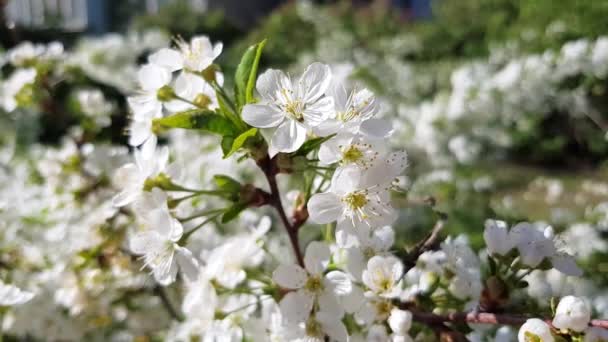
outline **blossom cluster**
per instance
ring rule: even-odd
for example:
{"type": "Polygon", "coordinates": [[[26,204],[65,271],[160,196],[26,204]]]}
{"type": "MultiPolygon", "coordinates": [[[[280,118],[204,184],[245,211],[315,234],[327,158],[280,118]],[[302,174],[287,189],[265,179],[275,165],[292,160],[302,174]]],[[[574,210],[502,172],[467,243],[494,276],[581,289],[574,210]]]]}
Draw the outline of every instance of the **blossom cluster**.
{"type": "MultiPolygon", "coordinates": [[[[297,78],[275,68],[258,72],[264,42],[249,47],[231,80],[216,63],[224,47],[202,35],[187,41],[179,39],[174,46],[161,46],[130,74],[137,84],[124,91],[129,110],[128,147],[88,140],[81,130],[70,130],[57,147],[32,146],[29,156],[19,156],[13,146],[2,146],[0,175],[2,243],[0,302],[4,315],[2,330],[17,337],[56,340],[135,340],[142,337],[176,341],[418,341],[442,339],[446,333],[473,340],[490,336],[497,340],[514,340],[516,333],[508,327],[489,330],[472,323],[464,329],[449,321],[449,314],[510,312],[538,317],[551,310],[551,297],[563,297],[551,313],[552,321],[531,319],[520,328],[519,341],[562,339],[600,341],[606,338],[606,330],[593,325],[590,316],[608,311],[599,304],[561,292],[538,296],[539,288],[555,279],[575,279],[583,274],[573,253],[561,241],[576,242],[578,229],[558,234],[550,226],[521,222],[510,227],[504,221],[488,220],[483,235],[486,248],[475,250],[465,235],[444,237],[445,215],[430,204],[438,222],[421,242],[409,246],[403,242],[400,215],[393,199],[409,190],[404,174],[409,163],[405,151],[393,148],[395,126],[391,120],[382,116],[381,100],[369,89],[352,85],[326,64],[313,62],[297,78]]],[[[25,106],[44,103],[37,93],[59,75],[68,75],[65,54],[57,45],[42,46],[24,45],[6,54],[14,69],[2,93],[4,111],[14,113],[25,106]]],[[[102,128],[113,123],[109,117],[119,104],[106,101],[102,91],[91,86],[77,90],[73,97],[89,123],[102,128]]],[[[99,54],[107,46],[123,46],[112,37],[101,40],[99,54]]],[[[83,61],[81,70],[100,81],[106,77],[87,70],[83,61]]]]}

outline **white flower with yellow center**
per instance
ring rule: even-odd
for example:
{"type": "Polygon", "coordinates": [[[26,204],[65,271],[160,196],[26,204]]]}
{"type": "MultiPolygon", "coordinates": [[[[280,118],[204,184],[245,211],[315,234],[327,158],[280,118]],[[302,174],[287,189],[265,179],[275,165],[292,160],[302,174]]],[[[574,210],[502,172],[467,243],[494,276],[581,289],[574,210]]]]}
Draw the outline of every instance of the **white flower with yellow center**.
{"type": "Polygon", "coordinates": [[[347,295],[352,289],[352,285],[348,275],[339,271],[334,271],[324,274],[330,260],[330,251],[328,246],[322,242],[314,241],[307,246],[304,259],[305,268],[294,264],[282,264],[273,272],[273,280],[282,288],[294,290],[286,294],[280,302],[280,309],[284,319],[291,323],[301,323],[307,321],[312,311],[320,311],[328,313],[340,318],[345,314],[336,296],[347,295]]]}
{"type": "Polygon", "coordinates": [[[223,49],[223,44],[221,43],[212,44],[210,40],[207,36],[196,36],[198,37],[193,37],[189,43],[183,40],[177,40],[177,44],[181,53],[184,68],[190,71],[201,72],[208,68],[221,53],[223,49]]]}
{"type": "Polygon", "coordinates": [[[393,298],[399,296],[401,292],[401,279],[403,275],[403,265],[399,259],[391,255],[387,256],[373,256],[368,262],[366,270],[363,271],[362,278],[363,283],[365,284],[372,293],[385,298],[393,298]]]}
{"type": "Polygon", "coordinates": [[[183,228],[180,222],[171,216],[167,206],[167,198],[165,193],[157,188],[149,192],[145,192],[135,204],[136,212],[143,223],[144,230],[133,235],[130,239],[130,249],[136,254],[141,255],[145,266],[151,269],[155,279],[162,285],[167,285],[175,281],[179,267],[187,280],[192,281],[197,279],[199,272],[199,266],[197,261],[190,251],[178,244],[183,234],[183,228]]]}
{"type": "Polygon", "coordinates": [[[296,83],[280,70],[268,70],[258,78],[256,88],[263,100],[259,103],[246,105],[243,109],[242,116],[244,121],[252,126],[260,128],[276,128],[270,140],[270,152],[271,156],[279,152],[294,152],[304,143],[309,129],[315,127],[328,118],[333,106],[333,98],[323,96],[330,83],[331,73],[329,66],[319,63],[313,63],[308,67],[296,83]]]}
{"type": "Polygon", "coordinates": [[[389,137],[394,129],[390,121],[374,118],[378,111],[379,107],[378,102],[372,92],[366,89],[347,91],[343,84],[337,83],[329,87],[327,94],[334,99],[334,107],[330,118],[318,126],[315,131],[318,135],[325,136],[336,133],[341,133],[360,134],[372,139],[383,139],[389,137]]]}
{"type": "Polygon", "coordinates": [[[324,193],[319,193],[312,196],[308,203],[308,209],[311,220],[316,223],[324,224],[337,221],[339,226],[349,223],[355,227],[380,227],[389,225],[396,219],[397,214],[390,204],[390,193],[391,183],[386,181],[382,183],[373,183],[362,170],[354,166],[348,166],[336,170],[332,179],[330,190],[324,193]]]}
{"type": "Polygon", "coordinates": [[[321,163],[327,165],[335,163],[339,163],[341,166],[354,165],[366,170],[373,166],[375,163],[380,162],[386,152],[386,148],[384,144],[380,142],[375,142],[369,141],[360,136],[346,135],[339,135],[323,143],[319,150],[319,159],[321,163]]]}

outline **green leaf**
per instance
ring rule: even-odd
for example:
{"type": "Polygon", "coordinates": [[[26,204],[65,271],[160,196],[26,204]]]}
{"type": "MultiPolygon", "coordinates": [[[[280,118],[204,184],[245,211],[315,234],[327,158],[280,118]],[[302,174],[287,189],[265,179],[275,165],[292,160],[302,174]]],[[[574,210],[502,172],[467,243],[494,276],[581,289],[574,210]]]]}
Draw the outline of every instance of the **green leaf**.
{"type": "Polygon", "coordinates": [[[221,221],[222,223],[226,223],[236,218],[243,210],[247,208],[247,204],[243,203],[237,203],[239,202],[235,203],[229,208],[225,211],[222,217],[221,221]]]}
{"type": "Polygon", "coordinates": [[[259,129],[255,128],[250,128],[250,129],[244,132],[234,139],[231,146],[230,150],[226,153],[224,154],[224,158],[228,157],[234,153],[244,145],[248,139],[256,136],[259,129]]]}
{"type": "Polygon", "coordinates": [[[244,105],[253,101],[253,91],[256,82],[259,63],[264,46],[266,43],[266,39],[261,42],[249,47],[241,59],[235,74],[235,94],[237,106],[239,112],[244,105]]]}
{"type": "Polygon", "coordinates": [[[241,184],[237,181],[230,177],[225,175],[214,175],[214,180],[219,190],[226,191],[232,193],[239,193],[241,190],[241,184]]]}
{"type": "Polygon", "coordinates": [[[322,144],[335,136],[335,134],[333,134],[326,137],[321,137],[312,139],[305,142],[294,154],[297,155],[304,156],[308,154],[310,152],[320,147],[321,145],[322,144]]]}
{"type": "Polygon", "coordinates": [[[221,141],[221,146],[223,154],[225,155],[231,150],[235,137],[233,136],[224,136],[221,141]]]}
{"type": "Polygon", "coordinates": [[[202,130],[221,135],[221,136],[236,135],[238,131],[237,127],[228,119],[212,111],[200,109],[193,109],[162,118],[154,119],[153,126],[155,125],[166,128],[178,128],[202,130]]]}
{"type": "Polygon", "coordinates": [[[227,101],[224,97],[222,93],[218,91],[216,91],[216,95],[218,102],[219,107],[219,111],[226,117],[230,118],[236,115],[227,101]]]}

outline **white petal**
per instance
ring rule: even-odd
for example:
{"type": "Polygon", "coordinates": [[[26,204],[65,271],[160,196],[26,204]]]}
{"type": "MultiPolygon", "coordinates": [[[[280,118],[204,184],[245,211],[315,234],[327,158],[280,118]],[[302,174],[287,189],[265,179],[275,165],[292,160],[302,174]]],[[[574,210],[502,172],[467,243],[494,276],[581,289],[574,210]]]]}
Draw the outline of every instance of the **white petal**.
{"type": "Polygon", "coordinates": [[[337,133],[342,129],[343,125],[341,121],[333,119],[327,119],[327,120],[312,128],[314,133],[318,136],[324,137],[333,134],[337,133]]]}
{"type": "Polygon", "coordinates": [[[367,261],[362,252],[360,248],[355,247],[347,249],[347,269],[357,280],[361,281],[362,274],[366,267],[367,261]]]}
{"type": "Polygon", "coordinates": [[[129,126],[129,145],[134,146],[138,146],[144,143],[149,137],[153,135],[152,128],[152,120],[132,120],[129,126]]]}
{"type": "Polygon", "coordinates": [[[193,282],[198,279],[199,275],[200,269],[199,265],[196,259],[191,252],[191,251],[183,247],[178,246],[176,249],[176,260],[180,268],[185,279],[189,282],[193,282]]]}
{"type": "Polygon", "coordinates": [[[270,106],[259,104],[248,104],[243,107],[242,113],[242,117],[245,122],[254,127],[263,128],[277,127],[283,121],[285,117],[283,113],[270,106]]]}
{"type": "Polygon", "coordinates": [[[317,241],[311,241],[307,247],[305,253],[304,262],[306,269],[310,274],[317,275],[322,273],[327,267],[329,263],[330,257],[330,252],[329,247],[325,243],[317,241]]]}
{"type": "Polygon", "coordinates": [[[338,196],[330,192],[326,193],[319,193],[312,196],[309,201],[307,206],[311,221],[312,221],[318,224],[326,224],[335,221],[342,216],[344,209],[343,205],[338,196]]]}
{"type": "Polygon", "coordinates": [[[183,234],[183,227],[181,223],[176,219],[171,217],[169,229],[168,234],[168,239],[174,242],[176,242],[180,240],[183,234]]]}
{"type": "Polygon", "coordinates": [[[281,313],[284,319],[288,322],[293,323],[297,323],[304,322],[308,317],[312,309],[313,305],[314,298],[303,291],[294,291],[286,294],[280,302],[279,305],[281,313]]]}
{"type": "Polygon", "coordinates": [[[574,257],[566,254],[558,254],[550,258],[553,266],[553,267],[562,273],[569,276],[574,276],[579,277],[583,275],[583,271],[579,268],[575,261],[574,257]]]}
{"type": "Polygon", "coordinates": [[[159,66],[166,68],[171,72],[179,70],[183,67],[183,62],[182,55],[177,51],[173,49],[167,48],[163,48],[148,57],[149,62],[153,63],[159,66]]]}
{"type": "Polygon", "coordinates": [[[277,268],[273,273],[273,280],[280,286],[284,288],[291,289],[297,289],[303,287],[306,282],[308,278],[306,271],[299,266],[294,264],[280,264],[277,268]]]}
{"type": "Polygon", "coordinates": [[[341,301],[343,307],[347,313],[354,313],[358,311],[366,300],[364,294],[363,290],[357,286],[353,286],[352,291],[348,295],[340,297],[341,301]]]}
{"type": "Polygon", "coordinates": [[[316,127],[317,126],[329,118],[334,106],[332,98],[326,97],[322,98],[315,102],[310,104],[304,109],[303,114],[304,119],[307,124],[312,127],[316,127]]]}
{"type": "Polygon", "coordinates": [[[336,111],[342,111],[346,110],[348,99],[348,94],[342,82],[337,82],[334,80],[328,89],[327,95],[333,98],[336,111]]]}
{"type": "Polygon", "coordinates": [[[335,233],[336,237],[336,244],[341,248],[349,248],[361,245],[360,244],[359,235],[351,220],[342,220],[336,225],[336,229],[335,233]]]}
{"type": "Polygon", "coordinates": [[[329,66],[321,63],[313,63],[306,68],[299,81],[299,86],[306,102],[309,103],[314,101],[323,95],[327,90],[331,81],[331,70],[329,66]]]}
{"type": "Polygon", "coordinates": [[[349,294],[352,290],[353,286],[351,281],[349,277],[346,273],[339,271],[331,271],[325,276],[332,286],[336,294],[341,296],[349,294]]]}
{"type": "Polygon", "coordinates": [[[282,79],[286,78],[285,74],[279,70],[269,69],[260,75],[257,80],[256,84],[256,88],[259,94],[264,98],[268,100],[274,100],[276,95],[279,90],[281,86],[282,79]]]}
{"type": "Polygon", "coordinates": [[[287,153],[293,152],[299,149],[306,140],[307,130],[305,126],[294,120],[286,120],[281,124],[279,125],[271,140],[271,144],[277,151],[287,153]]]}
{"type": "Polygon", "coordinates": [[[357,167],[353,165],[343,167],[339,167],[334,173],[332,177],[331,186],[331,190],[338,195],[344,195],[351,192],[359,189],[359,185],[361,181],[362,175],[362,171],[357,167]]]}
{"type": "Polygon", "coordinates": [[[138,72],[138,80],[141,88],[147,91],[155,91],[168,84],[171,80],[171,75],[170,71],[165,68],[158,66],[154,64],[147,64],[142,66],[138,72]]]}
{"type": "Polygon", "coordinates": [[[141,255],[148,253],[148,252],[157,250],[161,248],[163,244],[163,241],[159,234],[153,232],[147,231],[143,231],[145,232],[138,233],[134,235],[129,238],[129,246],[132,252],[136,254],[141,255]]]}
{"type": "Polygon", "coordinates": [[[112,198],[112,205],[115,207],[121,207],[129,204],[136,200],[141,193],[141,189],[139,189],[132,187],[131,187],[124,189],[119,193],[112,198]]]}
{"type": "Polygon", "coordinates": [[[0,281],[0,306],[7,306],[20,305],[25,303],[29,301],[34,297],[34,293],[27,291],[22,290],[14,285],[5,284],[0,281]]]}
{"type": "Polygon", "coordinates": [[[157,267],[153,271],[154,276],[157,282],[161,285],[166,286],[174,282],[176,279],[178,271],[178,267],[175,262],[171,262],[168,268],[157,267]]]}
{"type": "Polygon", "coordinates": [[[387,120],[383,119],[368,119],[361,124],[360,128],[360,132],[365,135],[373,139],[385,139],[391,136],[393,132],[393,126],[391,122],[387,120]]]}
{"type": "Polygon", "coordinates": [[[349,339],[347,330],[345,326],[342,321],[330,313],[324,312],[319,312],[316,314],[316,318],[322,326],[324,332],[330,337],[330,340],[340,342],[347,342],[349,339]]]}
{"type": "Polygon", "coordinates": [[[223,50],[223,43],[219,42],[220,43],[216,43],[213,47],[213,57],[216,58],[220,55],[223,50]]]}
{"type": "Polygon", "coordinates": [[[334,292],[327,288],[319,295],[318,302],[320,311],[324,311],[325,312],[330,313],[335,317],[341,319],[344,315],[345,312],[340,303],[337,296],[334,292]]]}

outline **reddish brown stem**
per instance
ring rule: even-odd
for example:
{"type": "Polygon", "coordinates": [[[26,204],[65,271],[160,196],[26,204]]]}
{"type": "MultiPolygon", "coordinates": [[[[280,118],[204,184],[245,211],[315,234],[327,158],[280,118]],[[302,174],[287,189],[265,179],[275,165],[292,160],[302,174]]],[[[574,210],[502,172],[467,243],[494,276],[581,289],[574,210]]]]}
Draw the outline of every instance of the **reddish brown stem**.
{"type": "MultiPolygon", "coordinates": [[[[468,313],[462,312],[446,314],[442,314],[442,315],[414,310],[411,310],[414,320],[429,325],[434,325],[452,322],[453,323],[473,323],[482,324],[505,325],[519,326],[526,322],[530,317],[507,314],[481,313],[468,313]]],[[[589,325],[608,329],[608,320],[601,320],[597,319],[591,321],[589,325]]],[[[551,325],[551,319],[543,319],[547,324],[551,325]]]]}
{"type": "Polygon", "coordinates": [[[270,191],[270,205],[276,209],[288,235],[294,254],[299,265],[304,267],[304,259],[299,244],[298,230],[303,222],[293,223],[291,221],[287,216],[283,207],[280,194],[276,180],[277,168],[273,159],[270,159],[268,156],[257,163],[260,168],[263,172],[269,185],[270,191]]]}

